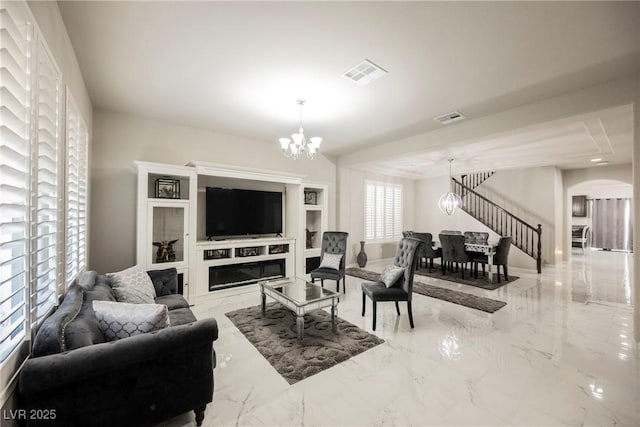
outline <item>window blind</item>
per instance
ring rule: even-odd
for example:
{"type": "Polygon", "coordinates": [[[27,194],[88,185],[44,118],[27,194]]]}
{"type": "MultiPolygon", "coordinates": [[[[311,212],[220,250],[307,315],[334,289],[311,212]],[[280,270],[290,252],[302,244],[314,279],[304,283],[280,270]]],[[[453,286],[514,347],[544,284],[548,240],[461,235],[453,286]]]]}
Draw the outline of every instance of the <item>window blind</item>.
{"type": "Polygon", "coordinates": [[[389,184],[366,181],[365,186],[365,240],[388,239],[393,239],[401,236],[402,226],[402,186],[395,184],[389,184]]]}
{"type": "Polygon", "coordinates": [[[28,256],[29,250],[28,231],[30,183],[29,179],[30,139],[30,98],[31,94],[30,67],[32,27],[19,4],[4,1],[0,7],[0,96],[2,100],[0,106],[0,362],[4,361],[18,345],[25,340],[27,331],[26,300],[28,280],[28,256]]]}
{"type": "Polygon", "coordinates": [[[34,104],[37,116],[34,146],[32,150],[32,180],[35,190],[32,194],[33,199],[31,216],[32,220],[31,247],[32,265],[31,308],[32,323],[38,323],[51,309],[56,304],[59,279],[58,269],[59,201],[59,164],[60,74],[43,44],[39,43],[37,53],[37,75],[34,100],[34,104]]]}

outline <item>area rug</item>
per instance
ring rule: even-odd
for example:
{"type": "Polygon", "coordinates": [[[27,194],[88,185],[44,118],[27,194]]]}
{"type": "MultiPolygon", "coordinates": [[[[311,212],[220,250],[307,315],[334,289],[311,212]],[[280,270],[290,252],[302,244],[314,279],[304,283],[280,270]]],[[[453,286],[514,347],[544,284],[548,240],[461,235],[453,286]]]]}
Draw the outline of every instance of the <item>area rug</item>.
{"type": "MultiPolygon", "coordinates": [[[[467,293],[426,284],[415,280],[414,276],[413,292],[426,296],[442,300],[489,313],[493,313],[506,305],[505,302],[488,298],[482,297],[467,293]]],[[[375,272],[358,268],[348,268],[344,271],[349,275],[371,281],[376,281],[380,274],[375,272]]]]}
{"type": "Polygon", "coordinates": [[[338,317],[336,320],[338,333],[332,333],[331,315],[323,310],[316,310],[305,315],[305,336],[301,341],[297,337],[295,314],[278,303],[267,303],[266,315],[262,317],[260,306],[239,309],[225,314],[263,356],[290,385],[333,366],[384,342],[385,341],[338,317]]]}
{"type": "MultiPolygon", "coordinates": [[[[497,273],[493,272],[494,282],[489,282],[488,276],[482,276],[480,270],[478,273],[478,278],[469,278],[467,273],[471,274],[469,268],[465,272],[465,279],[462,279],[460,271],[456,272],[447,271],[447,272],[443,277],[441,270],[441,266],[434,262],[434,268],[432,268],[430,273],[428,268],[418,268],[415,274],[467,285],[489,290],[493,290],[519,279],[519,276],[509,275],[509,279],[505,280],[503,276],[501,276],[501,282],[497,283],[497,273]]],[[[494,265],[494,271],[496,268],[494,265]]]]}

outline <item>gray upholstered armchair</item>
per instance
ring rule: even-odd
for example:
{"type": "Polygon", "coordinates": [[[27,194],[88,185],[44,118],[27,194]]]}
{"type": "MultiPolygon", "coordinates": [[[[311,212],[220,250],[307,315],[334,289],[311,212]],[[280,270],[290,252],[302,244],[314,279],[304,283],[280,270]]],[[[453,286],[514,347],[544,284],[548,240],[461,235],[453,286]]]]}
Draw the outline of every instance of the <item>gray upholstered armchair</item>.
{"type": "Polygon", "coordinates": [[[461,234],[440,234],[439,237],[442,249],[442,275],[445,274],[447,262],[452,266],[452,263],[461,264],[461,276],[463,280],[466,263],[472,261],[471,257],[465,250],[464,243],[465,245],[465,237],[461,234]]]}
{"type": "Polygon", "coordinates": [[[372,283],[368,282],[362,283],[361,287],[362,291],[362,316],[365,316],[365,305],[367,296],[373,301],[373,322],[372,329],[376,330],[376,324],[377,302],[394,301],[397,314],[400,315],[400,311],[398,301],[407,301],[408,316],[411,328],[414,327],[412,312],[412,295],[414,274],[417,266],[419,249],[424,244],[421,240],[409,237],[405,237],[400,240],[393,265],[404,268],[404,272],[393,286],[388,287],[380,280],[372,283]]]}
{"type": "Polygon", "coordinates": [[[340,286],[340,280],[343,279],[343,290],[346,294],[345,263],[348,233],[336,231],[328,231],[323,233],[321,251],[321,262],[320,267],[310,272],[312,283],[317,278],[321,280],[322,287],[324,284],[324,279],[336,280],[338,293],[340,286]],[[336,269],[326,266],[324,260],[325,254],[342,255],[336,269]]]}

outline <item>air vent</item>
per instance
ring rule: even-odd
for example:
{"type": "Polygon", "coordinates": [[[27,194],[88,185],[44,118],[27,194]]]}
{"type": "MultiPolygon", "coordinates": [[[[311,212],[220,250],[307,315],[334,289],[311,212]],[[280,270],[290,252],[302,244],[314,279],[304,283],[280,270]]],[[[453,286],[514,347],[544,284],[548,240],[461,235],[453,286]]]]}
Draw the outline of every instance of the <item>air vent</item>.
{"type": "Polygon", "coordinates": [[[361,86],[364,86],[379,78],[388,72],[370,61],[366,59],[354,67],[345,72],[343,76],[361,86]]]}
{"type": "Polygon", "coordinates": [[[434,119],[442,124],[448,124],[457,121],[461,120],[466,119],[466,115],[465,117],[462,113],[455,111],[442,115],[434,118],[434,119]]]}

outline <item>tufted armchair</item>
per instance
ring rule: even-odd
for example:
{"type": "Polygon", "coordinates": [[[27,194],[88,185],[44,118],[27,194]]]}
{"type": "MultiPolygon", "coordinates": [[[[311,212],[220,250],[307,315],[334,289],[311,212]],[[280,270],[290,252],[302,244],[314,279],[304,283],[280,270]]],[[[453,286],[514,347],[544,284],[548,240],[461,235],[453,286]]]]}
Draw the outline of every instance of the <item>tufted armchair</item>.
{"type": "Polygon", "coordinates": [[[324,285],[324,279],[336,280],[337,286],[337,290],[339,293],[340,281],[342,278],[343,282],[343,290],[346,294],[345,263],[348,233],[347,232],[331,231],[323,232],[321,251],[321,266],[310,272],[312,281],[314,283],[316,278],[320,278],[322,286],[324,285]],[[340,254],[341,256],[340,264],[338,269],[323,267],[322,259],[325,254],[340,254]]]}
{"type": "Polygon", "coordinates": [[[461,276],[463,280],[466,263],[472,261],[472,257],[466,252],[464,247],[465,239],[464,235],[460,234],[440,234],[439,237],[442,249],[442,275],[444,275],[446,270],[446,264],[451,262],[451,266],[455,261],[456,265],[461,262],[461,276]]]}
{"type": "Polygon", "coordinates": [[[361,287],[362,291],[362,316],[365,316],[365,305],[367,296],[372,300],[373,306],[373,324],[372,328],[375,332],[376,324],[377,302],[394,301],[397,314],[400,316],[399,301],[407,301],[408,315],[411,328],[414,327],[411,304],[414,274],[417,266],[419,250],[424,243],[418,239],[410,237],[403,237],[399,243],[394,261],[394,265],[404,268],[404,273],[393,286],[387,288],[385,284],[379,280],[373,283],[368,282],[362,283],[361,287]]]}

